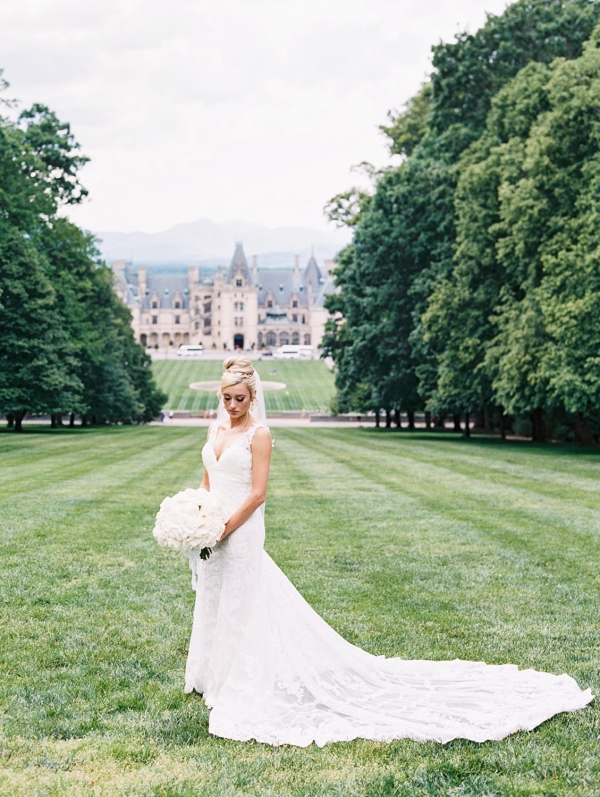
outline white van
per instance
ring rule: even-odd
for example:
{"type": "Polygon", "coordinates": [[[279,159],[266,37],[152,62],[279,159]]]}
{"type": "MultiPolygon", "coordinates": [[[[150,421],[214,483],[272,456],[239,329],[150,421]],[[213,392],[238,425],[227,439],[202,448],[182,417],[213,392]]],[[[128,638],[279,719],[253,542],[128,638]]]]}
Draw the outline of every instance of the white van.
{"type": "Polygon", "coordinates": [[[281,346],[273,352],[273,357],[276,359],[314,359],[314,347],[307,345],[284,345],[281,346]]]}
{"type": "Polygon", "coordinates": [[[187,356],[191,356],[202,355],[204,350],[202,344],[196,345],[192,345],[184,344],[179,347],[177,351],[177,355],[182,357],[187,356]]]}

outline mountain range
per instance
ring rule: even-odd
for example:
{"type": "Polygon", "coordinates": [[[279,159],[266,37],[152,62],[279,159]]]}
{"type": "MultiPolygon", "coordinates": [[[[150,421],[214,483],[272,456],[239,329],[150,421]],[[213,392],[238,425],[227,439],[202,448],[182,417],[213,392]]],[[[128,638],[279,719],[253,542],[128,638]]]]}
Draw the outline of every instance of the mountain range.
{"type": "Polygon", "coordinates": [[[229,263],[237,241],[241,241],[248,259],[256,254],[261,268],[293,266],[293,255],[300,255],[301,262],[309,257],[312,250],[318,260],[334,258],[337,252],[350,241],[350,232],[346,229],[325,231],[299,227],[271,228],[238,220],[221,223],[216,223],[206,218],[194,222],[178,224],[162,232],[154,233],[131,232],[127,233],[105,231],[96,233],[103,258],[108,261],[123,260],[134,264],[155,267],[162,266],[170,270],[198,265],[210,268],[229,263]]]}

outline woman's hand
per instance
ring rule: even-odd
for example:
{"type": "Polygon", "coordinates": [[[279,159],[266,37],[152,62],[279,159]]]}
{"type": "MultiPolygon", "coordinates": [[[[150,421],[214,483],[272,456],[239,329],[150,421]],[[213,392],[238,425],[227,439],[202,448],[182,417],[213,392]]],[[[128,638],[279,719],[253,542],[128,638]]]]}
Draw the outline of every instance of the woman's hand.
{"type": "Polygon", "coordinates": [[[222,541],[230,534],[233,529],[227,527],[230,525],[230,521],[228,520],[226,524],[223,532],[217,541],[217,542],[221,542],[222,541]]]}

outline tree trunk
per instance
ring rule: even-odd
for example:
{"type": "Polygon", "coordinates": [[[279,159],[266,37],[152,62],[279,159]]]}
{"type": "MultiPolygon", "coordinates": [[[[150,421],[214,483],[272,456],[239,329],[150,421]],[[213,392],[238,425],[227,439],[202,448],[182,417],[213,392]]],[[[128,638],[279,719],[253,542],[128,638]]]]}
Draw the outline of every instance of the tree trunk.
{"type": "Polygon", "coordinates": [[[537,408],[531,413],[532,431],[532,440],[535,442],[546,442],[546,430],[544,421],[542,408],[537,408]]]}
{"type": "Polygon", "coordinates": [[[506,427],[504,411],[501,408],[500,413],[500,431],[501,439],[504,440],[506,439],[506,427]]]}
{"type": "Polygon", "coordinates": [[[445,428],[445,422],[446,416],[442,414],[437,416],[434,416],[433,420],[434,428],[439,429],[437,428],[444,430],[445,428]]]}
{"type": "Polygon", "coordinates": [[[380,411],[378,408],[375,413],[375,420],[376,428],[379,428],[380,426],[380,411]]]}
{"type": "Polygon", "coordinates": [[[400,429],[401,427],[401,415],[400,410],[397,406],[394,410],[394,420],[397,428],[400,429]]]}
{"type": "Polygon", "coordinates": [[[484,428],[486,432],[491,433],[494,431],[494,427],[492,414],[487,408],[484,412],[484,428]]]}
{"type": "Polygon", "coordinates": [[[431,431],[431,413],[426,411],[424,415],[425,419],[425,427],[427,431],[431,431]]]}
{"type": "Polygon", "coordinates": [[[13,428],[14,426],[14,415],[13,413],[9,413],[6,417],[7,423],[7,427],[9,428],[13,428]]]}
{"type": "Polygon", "coordinates": [[[63,420],[62,413],[57,413],[56,416],[56,426],[58,427],[62,427],[63,425],[63,420]]]}
{"type": "Polygon", "coordinates": [[[56,416],[53,412],[50,416],[51,426],[51,428],[56,428],[56,416]]]}
{"type": "Polygon", "coordinates": [[[415,427],[415,415],[414,411],[410,410],[407,411],[408,427],[410,431],[414,431],[415,427]]]}
{"type": "Polygon", "coordinates": [[[83,427],[87,427],[88,423],[87,417],[86,415],[82,415],[81,418],[81,426],[83,427]]]}
{"type": "Polygon", "coordinates": [[[22,422],[26,414],[26,410],[20,410],[14,413],[14,432],[22,432],[23,430],[22,426],[22,422]]]}
{"type": "Polygon", "coordinates": [[[69,423],[69,427],[72,428],[75,426],[75,413],[70,413],[69,423]]]}
{"type": "Polygon", "coordinates": [[[474,428],[483,429],[485,426],[485,415],[484,411],[480,409],[475,414],[474,428]]]}
{"type": "Polygon", "coordinates": [[[464,434],[465,438],[470,438],[470,432],[471,434],[470,425],[470,415],[469,411],[465,411],[465,423],[464,434]]]}
{"type": "Polygon", "coordinates": [[[386,428],[391,428],[392,417],[391,412],[387,407],[385,411],[386,415],[386,428]]]}
{"type": "Polygon", "coordinates": [[[95,415],[92,415],[91,422],[92,425],[97,425],[97,420],[95,415]]]}
{"type": "Polygon", "coordinates": [[[461,426],[461,421],[460,414],[454,414],[453,416],[454,430],[456,432],[460,432],[462,431],[461,426]]]}
{"type": "Polygon", "coordinates": [[[577,413],[575,417],[574,432],[574,442],[578,443],[582,445],[591,446],[596,445],[595,440],[587,418],[581,413],[577,413]]]}

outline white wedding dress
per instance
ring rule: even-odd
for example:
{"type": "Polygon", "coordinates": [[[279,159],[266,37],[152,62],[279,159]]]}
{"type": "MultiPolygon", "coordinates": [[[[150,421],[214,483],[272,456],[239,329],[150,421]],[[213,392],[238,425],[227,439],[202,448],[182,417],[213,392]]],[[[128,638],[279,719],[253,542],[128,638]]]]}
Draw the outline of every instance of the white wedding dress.
{"type": "MultiPolygon", "coordinates": [[[[263,548],[265,533],[263,507],[215,548],[207,562],[196,557],[192,563],[197,575],[197,595],[186,675],[186,692],[202,692],[210,712],[209,732],[232,740],[253,740],[274,745],[289,744],[303,746],[361,738],[382,741],[404,738],[445,742],[460,737],[478,742],[501,739],[514,731],[532,729],[555,714],[582,708],[594,698],[589,690],[582,691],[571,677],[478,662],[405,660],[372,655],[345,641],[309,606],[263,548]]],[[[201,456],[209,475],[211,491],[219,494],[232,513],[251,492],[252,442],[257,423],[225,449],[217,462],[213,446],[218,424],[214,424],[201,456]]]]}

